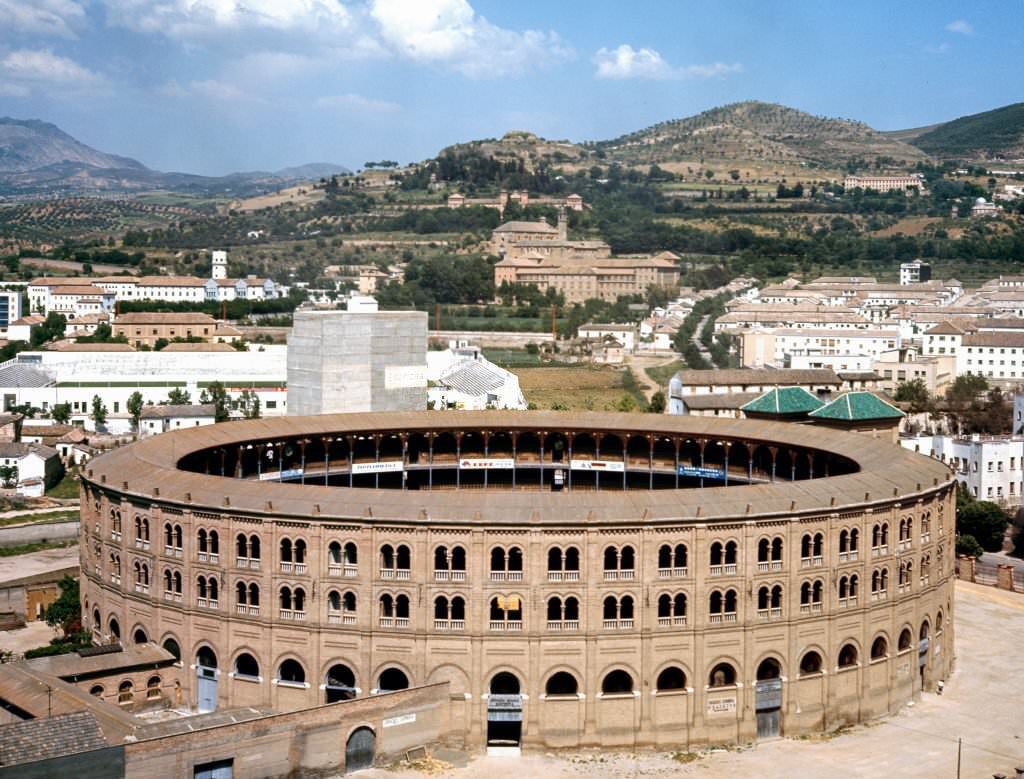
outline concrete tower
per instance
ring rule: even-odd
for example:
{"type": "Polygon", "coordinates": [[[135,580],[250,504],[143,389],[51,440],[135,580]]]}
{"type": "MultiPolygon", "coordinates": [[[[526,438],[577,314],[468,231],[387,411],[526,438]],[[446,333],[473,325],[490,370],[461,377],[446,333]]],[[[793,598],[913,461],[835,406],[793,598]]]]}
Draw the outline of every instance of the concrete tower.
{"type": "Polygon", "coordinates": [[[223,250],[214,250],[212,253],[212,269],[211,278],[216,279],[214,280],[227,278],[227,252],[223,250]]]}

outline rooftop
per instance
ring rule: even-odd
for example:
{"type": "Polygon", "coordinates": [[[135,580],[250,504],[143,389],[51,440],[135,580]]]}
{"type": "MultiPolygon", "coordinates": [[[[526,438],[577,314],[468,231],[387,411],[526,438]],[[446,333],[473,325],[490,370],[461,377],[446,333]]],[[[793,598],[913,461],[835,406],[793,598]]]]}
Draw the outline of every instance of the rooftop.
{"type": "Polygon", "coordinates": [[[0,765],[9,766],[39,761],[62,756],[106,748],[108,744],[104,738],[93,714],[85,710],[45,718],[25,720],[0,727],[0,765]]]}
{"type": "Polygon", "coordinates": [[[866,391],[854,391],[845,393],[825,405],[821,408],[811,412],[809,416],[815,419],[827,419],[845,421],[862,421],[886,419],[897,419],[905,416],[903,412],[874,393],[866,391]]]}
{"type": "Polygon", "coordinates": [[[840,385],[841,381],[832,369],[785,369],[763,368],[738,368],[740,369],[682,370],[675,375],[683,386],[764,385],[785,385],[818,384],[840,385]]]}
{"type": "Polygon", "coordinates": [[[195,312],[132,312],[119,315],[115,318],[114,325],[122,325],[137,324],[141,325],[154,324],[191,324],[216,325],[216,320],[208,314],[195,312]]]}
{"type": "Polygon", "coordinates": [[[784,388],[774,388],[742,406],[741,410],[747,413],[769,414],[778,415],[806,414],[825,406],[823,402],[802,387],[786,387],[784,388]]]}
{"type": "Polygon", "coordinates": [[[951,482],[946,465],[871,437],[820,427],[757,420],[618,413],[523,411],[462,411],[455,415],[424,411],[325,415],[310,417],[276,417],[191,428],[148,438],[97,457],[82,470],[84,482],[153,501],[152,487],[160,485],[159,503],[196,509],[203,505],[220,512],[229,494],[232,515],[331,522],[372,515],[375,521],[413,522],[417,516],[472,526],[484,523],[518,526],[548,523],[588,527],[642,521],[646,523],[731,519],[754,510],[757,514],[789,517],[833,504],[832,508],[876,502],[888,504],[893,495],[918,495],[951,482]],[[177,463],[190,452],[231,448],[257,441],[389,431],[420,434],[455,430],[595,430],[627,435],[676,436],[687,439],[710,438],[825,451],[858,464],[858,470],[846,474],[799,481],[686,490],[587,491],[563,493],[506,490],[410,492],[401,490],[330,486],[233,479],[177,468],[177,463]]]}
{"type": "Polygon", "coordinates": [[[147,406],[142,409],[141,418],[146,419],[181,418],[214,417],[216,412],[215,404],[188,404],[147,406]]]}

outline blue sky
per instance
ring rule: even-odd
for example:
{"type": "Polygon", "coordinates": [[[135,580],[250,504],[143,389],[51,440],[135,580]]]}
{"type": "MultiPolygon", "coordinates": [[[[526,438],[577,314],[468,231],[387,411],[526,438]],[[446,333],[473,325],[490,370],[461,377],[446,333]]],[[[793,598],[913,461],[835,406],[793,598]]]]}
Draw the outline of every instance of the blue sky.
{"type": "Polygon", "coordinates": [[[817,114],[860,119],[881,130],[923,125],[1019,101],[1024,57],[1024,7],[1019,0],[968,4],[947,2],[742,2],[493,0],[0,0],[0,115],[48,120],[101,150],[132,156],[154,168],[212,174],[325,161],[360,167],[364,161],[391,158],[403,163],[428,157],[447,144],[524,129],[552,138],[602,139],[737,100],[756,99],[782,103],[817,114]]]}

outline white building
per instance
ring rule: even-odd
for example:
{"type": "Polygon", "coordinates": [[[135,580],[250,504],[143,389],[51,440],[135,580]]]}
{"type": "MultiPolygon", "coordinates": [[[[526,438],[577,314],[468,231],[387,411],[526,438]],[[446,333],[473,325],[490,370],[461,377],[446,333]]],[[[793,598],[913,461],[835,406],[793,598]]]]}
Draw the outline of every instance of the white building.
{"type": "Polygon", "coordinates": [[[947,464],[953,469],[957,480],[968,488],[971,495],[978,499],[996,502],[1006,506],[1019,506],[1024,488],[1024,436],[984,436],[976,435],[965,437],[920,435],[911,437],[901,437],[900,442],[903,447],[938,459],[947,464]]]}
{"type": "Polygon", "coordinates": [[[18,494],[33,497],[42,496],[46,488],[57,482],[61,476],[61,467],[57,451],[50,447],[39,444],[12,442],[1,442],[0,447],[0,464],[8,468],[17,468],[16,490],[18,494]]]}
{"type": "Polygon", "coordinates": [[[921,261],[907,262],[900,264],[900,285],[906,285],[929,281],[931,280],[931,267],[929,263],[921,261]]]}
{"type": "Polygon", "coordinates": [[[769,330],[753,329],[740,332],[740,357],[743,365],[748,366],[772,365],[778,367],[788,366],[793,356],[827,358],[845,355],[848,366],[856,356],[878,359],[884,351],[900,347],[899,330],[876,329],[838,330],[819,328],[778,328],[769,330]]]}
{"type": "Polygon", "coordinates": [[[233,402],[237,402],[243,391],[255,392],[261,403],[261,411],[264,416],[284,415],[287,410],[286,358],[287,348],[282,345],[253,345],[250,351],[210,352],[56,351],[23,352],[0,366],[0,388],[4,408],[27,404],[49,413],[56,404],[69,404],[73,422],[91,429],[94,424],[90,416],[93,397],[98,395],[108,410],[107,429],[113,433],[129,432],[132,420],[127,408],[128,398],[138,390],[147,404],[166,403],[171,389],[188,392],[192,401],[198,404],[201,393],[215,382],[221,382],[233,402]]]}
{"type": "Polygon", "coordinates": [[[223,250],[214,250],[212,253],[211,264],[211,278],[215,280],[223,279],[227,279],[227,252],[223,250]]]}
{"type": "Polygon", "coordinates": [[[983,376],[994,381],[1007,380],[1014,384],[1024,378],[1024,332],[1016,331],[993,332],[989,331],[979,331],[963,335],[957,354],[957,375],[970,373],[983,376]]]}
{"type": "Polygon", "coordinates": [[[139,432],[139,437],[147,437],[178,429],[210,425],[215,424],[215,404],[181,405],[162,405],[148,406],[143,409],[140,417],[139,432]]]}
{"type": "Polygon", "coordinates": [[[607,337],[611,337],[622,345],[627,353],[633,353],[636,349],[638,329],[637,324],[606,324],[590,323],[578,327],[578,338],[602,342],[607,337]]]}
{"type": "Polygon", "coordinates": [[[36,279],[29,284],[27,289],[32,312],[45,313],[56,312],[71,320],[84,316],[110,312],[115,306],[115,296],[98,285],[84,280],[53,278],[49,279],[36,279]]]}
{"type": "Polygon", "coordinates": [[[523,395],[516,375],[490,362],[483,357],[478,347],[463,344],[453,344],[445,351],[429,351],[427,355],[428,407],[440,410],[526,409],[528,405],[523,395]]]}

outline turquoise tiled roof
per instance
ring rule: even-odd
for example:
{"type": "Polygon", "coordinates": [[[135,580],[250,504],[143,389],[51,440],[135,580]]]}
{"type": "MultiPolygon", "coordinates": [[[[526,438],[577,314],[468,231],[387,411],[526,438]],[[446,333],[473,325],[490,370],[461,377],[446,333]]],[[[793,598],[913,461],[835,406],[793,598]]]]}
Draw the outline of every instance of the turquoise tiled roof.
{"type": "Polygon", "coordinates": [[[804,413],[808,413],[823,407],[824,403],[802,387],[787,387],[783,388],[774,388],[742,406],[741,410],[747,413],[772,414],[782,415],[804,413]]]}
{"type": "Polygon", "coordinates": [[[816,419],[829,419],[847,421],[862,421],[866,420],[902,418],[904,414],[899,409],[870,392],[866,391],[846,392],[821,408],[811,412],[809,416],[816,419]]]}

